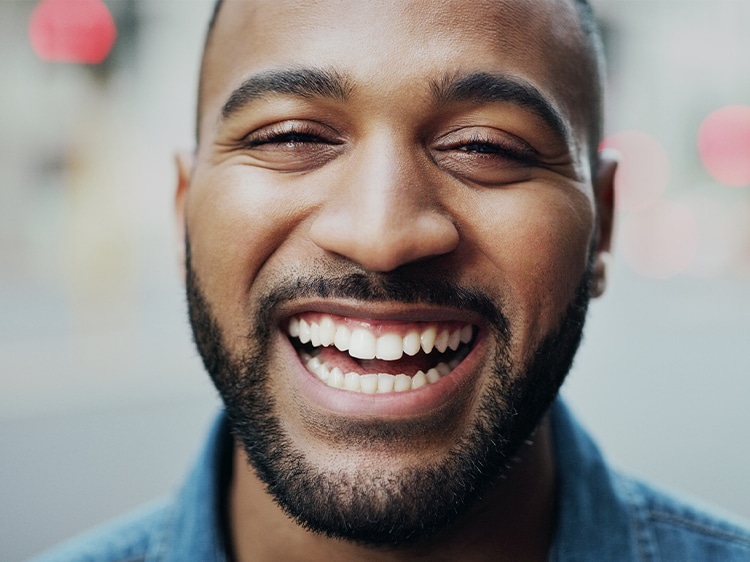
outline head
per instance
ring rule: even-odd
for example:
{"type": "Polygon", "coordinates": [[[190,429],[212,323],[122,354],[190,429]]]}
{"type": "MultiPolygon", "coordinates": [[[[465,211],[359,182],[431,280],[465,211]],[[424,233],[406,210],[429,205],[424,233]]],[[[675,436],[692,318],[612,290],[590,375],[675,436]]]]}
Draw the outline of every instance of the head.
{"type": "Polygon", "coordinates": [[[596,158],[601,119],[600,71],[596,37],[585,4],[568,0],[313,1],[224,1],[214,18],[202,64],[197,147],[192,161],[181,161],[176,207],[185,233],[188,300],[196,344],[225,403],[235,437],[258,476],[285,512],[313,531],[370,544],[398,544],[431,536],[462,515],[501,477],[522,443],[533,434],[569,369],[579,342],[589,297],[603,290],[602,254],[609,249],[613,165],[596,158]]]}

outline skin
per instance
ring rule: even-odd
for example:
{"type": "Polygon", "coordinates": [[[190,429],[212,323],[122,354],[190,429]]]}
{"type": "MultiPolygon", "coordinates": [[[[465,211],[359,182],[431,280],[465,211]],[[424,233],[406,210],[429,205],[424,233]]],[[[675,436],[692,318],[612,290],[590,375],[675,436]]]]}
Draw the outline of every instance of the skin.
{"type": "MultiPolygon", "coordinates": [[[[581,105],[587,87],[571,85],[570,77],[581,72],[575,61],[586,55],[572,6],[561,0],[473,2],[458,0],[351,2],[330,0],[254,2],[228,1],[220,13],[204,63],[199,145],[194,155],[178,157],[177,214],[182,235],[190,233],[192,265],[222,331],[225,348],[239,355],[244,348],[259,295],[292,273],[339,267],[376,274],[418,271],[479,289],[503,304],[511,327],[510,355],[521,365],[544,337],[556,328],[585,271],[593,243],[594,295],[604,289],[604,258],[611,237],[613,162],[589,162],[588,116],[581,105]],[[509,77],[533,87],[561,118],[562,134],[528,107],[512,102],[459,100],[442,103],[434,98],[435,85],[477,72],[509,77]],[[244,80],[273,69],[323,68],[344,77],[346,96],[267,95],[249,101],[223,118],[222,109],[244,80]],[[267,142],[269,132],[288,132],[292,127],[306,135],[267,142]],[[485,152],[498,144],[515,152],[516,156],[485,152]]],[[[519,450],[519,462],[469,514],[427,544],[388,550],[370,548],[313,534],[286,516],[272,500],[237,447],[230,496],[230,533],[236,560],[452,560],[545,560],[554,527],[554,464],[547,421],[542,421],[532,444],[519,450]]],[[[370,463],[412,467],[445,453],[473,418],[477,399],[485,388],[493,342],[489,342],[457,404],[453,428],[420,436],[419,445],[409,449],[385,443],[340,451],[333,436],[314,428],[309,418],[343,417],[311,404],[291,377],[279,376],[273,388],[278,413],[296,446],[321,467],[345,470],[370,463]]],[[[367,304],[320,300],[295,302],[279,312],[279,326],[293,313],[308,310],[345,312],[376,323],[447,313],[394,303],[367,304]]],[[[281,327],[270,355],[273,372],[286,373],[296,368],[281,327]]],[[[388,418],[389,424],[408,419],[408,412],[388,418]]]]}

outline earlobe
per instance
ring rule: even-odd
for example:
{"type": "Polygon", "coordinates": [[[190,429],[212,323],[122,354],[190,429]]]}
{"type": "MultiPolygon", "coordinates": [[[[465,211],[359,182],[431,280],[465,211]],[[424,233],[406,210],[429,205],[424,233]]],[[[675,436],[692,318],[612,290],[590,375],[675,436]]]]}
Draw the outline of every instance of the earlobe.
{"type": "Polygon", "coordinates": [[[185,279],[186,268],[185,257],[186,215],[186,201],[192,173],[194,155],[190,152],[182,151],[175,154],[175,160],[177,176],[177,181],[174,200],[175,226],[177,250],[178,261],[182,279],[185,279]]]}
{"type": "Polygon", "coordinates": [[[598,297],[602,295],[606,288],[607,273],[610,266],[612,237],[614,223],[615,201],[615,176],[619,158],[619,154],[609,149],[605,149],[599,153],[599,162],[595,179],[595,191],[597,210],[597,244],[595,250],[591,291],[591,297],[598,297]]]}
{"type": "Polygon", "coordinates": [[[607,276],[611,260],[611,254],[605,250],[597,253],[594,259],[592,281],[590,291],[590,297],[595,298],[602,296],[606,289],[607,281],[607,276]]]}

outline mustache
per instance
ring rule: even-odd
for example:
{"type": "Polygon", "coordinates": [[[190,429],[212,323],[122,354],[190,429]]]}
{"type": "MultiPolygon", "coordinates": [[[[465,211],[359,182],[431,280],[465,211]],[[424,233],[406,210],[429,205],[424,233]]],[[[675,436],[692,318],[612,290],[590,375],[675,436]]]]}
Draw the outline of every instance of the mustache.
{"type": "MultiPolygon", "coordinates": [[[[414,268],[404,268],[386,273],[370,273],[354,269],[351,265],[333,262],[326,265],[317,264],[314,274],[291,276],[280,280],[260,295],[254,318],[254,337],[259,341],[267,341],[281,305],[300,299],[319,298],[335,298],[374,303],[381,302],[430,305],[473,312],[485,320],[498,337],[507,342],[510,338],[509,323],[499,304],[484,292],[472,287],[462,286],[449,279],[414,268]]],[[[192,266],[190,238],[186,231],[185,237],[186,283],[188,292],[196,302],[200,300],[206,310],[210,309],[192,266]]]]}
{"type": "Polygon", "coordinates": [[[482,318],[502,337],[508,338],[508,321],[501,309],[489,296],[477,289],[458,285],[450,280],[422,275],[418,277],[397,272],[372,274],[359,272],[329,276],[319,274],[299,277],[280,282],[260,297],[255,320],[256,330],[269,329],[278,308],[286,303],[303,298],[330,298],[347,299],[373,303],[382,302],[431,305],[474,312],[482,318]]]}

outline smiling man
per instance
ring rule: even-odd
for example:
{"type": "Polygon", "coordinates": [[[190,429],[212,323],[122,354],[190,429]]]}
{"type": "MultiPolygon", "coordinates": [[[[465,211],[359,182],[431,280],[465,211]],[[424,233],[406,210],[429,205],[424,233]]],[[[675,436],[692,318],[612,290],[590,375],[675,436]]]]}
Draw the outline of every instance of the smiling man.
{"type": "Polygon", "coordinates": [[[612,220],[614,163],[597,154],[601,125],[601,69],[598,36],[588,4],[572,0],[315,0],[228,0],[216,6],[201,69],[197,149],[180,160],[176,204],[182,234],[190,319],[198,349],[226,407],[190,480],[175,500],[71,546],[59,559],[126,560],[735,560],[750,560],[750,535],[693,510],[611,471],[556,397],[579,344],[589,298],[602,293],[612,220]]]}

